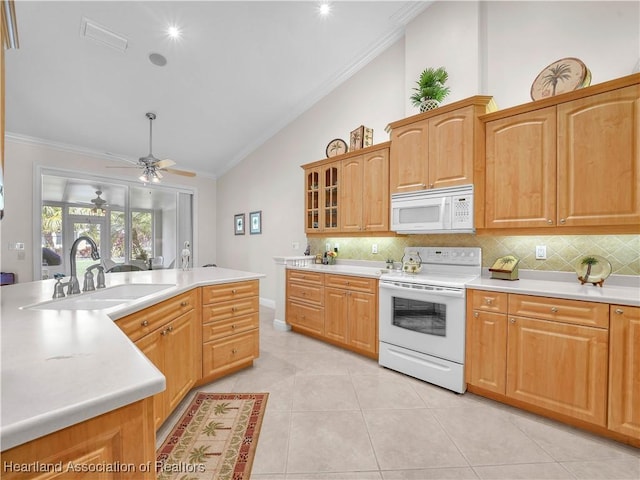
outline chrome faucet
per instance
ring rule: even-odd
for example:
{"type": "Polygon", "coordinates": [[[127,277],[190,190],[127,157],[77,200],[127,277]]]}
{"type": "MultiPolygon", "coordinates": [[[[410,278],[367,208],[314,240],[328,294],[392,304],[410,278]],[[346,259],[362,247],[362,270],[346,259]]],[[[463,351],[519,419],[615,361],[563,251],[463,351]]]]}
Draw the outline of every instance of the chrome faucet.
{"type": "Polygon", "coordinates": [[[86,241],[89,243],[91,250],[91,257],[94,261],[100,259],[99,250],[94,240],[87,236],[79,236],[73,243],[71,247],[70,257],[71,271],[67,295],[80,294],[80,289],[76,269],[76,257],[78,246],[81,241],[86,241]]]}

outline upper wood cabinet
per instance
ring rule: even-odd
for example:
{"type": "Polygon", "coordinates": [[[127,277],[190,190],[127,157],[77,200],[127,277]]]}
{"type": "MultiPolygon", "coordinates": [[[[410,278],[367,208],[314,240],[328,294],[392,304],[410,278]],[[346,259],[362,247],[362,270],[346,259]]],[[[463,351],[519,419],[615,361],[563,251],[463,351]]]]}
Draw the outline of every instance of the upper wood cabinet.
{"type": "Polygon", "coordinates": [[[389,231],[389,148],[384,148],[342,160],[342,169],[341,209],[341,228],[342,232],[389,231]]]}
{"type": "Polygon", "coordinates": [[[305,170],[305,229],[306,233],[335,231],[339,229],[339,207],[340,189],[339,184],[341,163],[339,161],[313,167],[305,170]]]}
{"type": "Polygon", "coordinates": [[[618,226],[638,227],[640,221],[640,73],[631,76],[484,116],[481,121],[486,122],[485,157],[486,182],[484,186],[485,201],[477,197],[476,203],[484,206],[484,214],[476,217],[476,228],[527,228],[618,226]]]}
{"type": "Polygon", "coordinates": [[[305,230],[307,234],[318,233],[348,233],[389,232],[389,142],[302,166],[305,171],[305,230]]]}
{"type": "Polygon", "coordinates": [[[492,97],[484,96],[475,96],[424,113],[391,123],[390,180],[390,193],[405,192],[433,188],[448,187],[473,183],[474,177],[474,155],[481,153],[484,147],[480,123],[477,117],[494,109],[492,97]]]}

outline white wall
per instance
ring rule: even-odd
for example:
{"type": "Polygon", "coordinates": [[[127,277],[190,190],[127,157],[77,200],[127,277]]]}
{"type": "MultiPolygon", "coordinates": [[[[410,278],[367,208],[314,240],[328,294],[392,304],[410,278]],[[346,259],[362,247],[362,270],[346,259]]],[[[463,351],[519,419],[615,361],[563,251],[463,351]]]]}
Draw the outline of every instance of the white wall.
{"type": "MultiPolygon", "coordinates": [[[[34,242],[39,245],[40,237],[33,239],[33,222],[37,221],[33,206],[35,165],[39,165],[115,178],[114,170],[104,168],[108,165],[122,166],[122,163],[109,162],[86,154],[39,145],[16,142],[7,137],[5,145],[5,216],[0,224],[0,269],[4,272],[15,272],[20,283],[33,280],[33,258],[34,242]],[[24,259],[19,259],[19,252],[8,249],[9,243],[25,242],[24,259]]],[[[192,178],[164,175],[163,184],[181,186],[194,190],[195,194],[195,202],[194,215],[198,220],[194,234],[198,244],[193,246],[197,261],[215,262],[216,254],[216,237],[215,233],[216,215],[216,180],[198,177],[192,178]]],[[[133,174],[125,178],[129,180],[136,179],[133,174]]]]}
{"type": "Polygon", "coordinates": [[[303,220],[303,175],[299,165],[322,159],[328,140],[338,137],[348,140],[350,131],[361,124],[374,128],[374,143],[381,143],[389,138],[383,131],[385,124],[419,112],[408,101],[415,81],[424,67],[445,65],[452,91],[444,103],[449,103],[478,94],[493,95],[500,109],[531,101],[529,94],[531,83],[545,66],[563,57],[573,56],[582,59],[593,73],[592,84],[631,74],[640,57],[640,2],[518,2],[443,1],[434,3],[407,26],[404,40],[389,49],[353,77],[298,118],[218,181],[218,264],[268,274],[261,286],[261,297],[275,299],[273,256],[301,254],[306,245],[303,220]],[[233,214],[248,213],[253,210],[263,210],[263,235],[233,236],[233,214]],[[295,241],[300,242],[300,250],[293,251],[290,244],[295,241]]]}
{"type": "Polygon", "coordinates": [[[582,60],[592,73],[592,85],[631,74],[640,59],[640,1],[588,1],[584,2],[564,1],[505,1],[487,2],[446,1],[434,3],[406,27],[405,105],[407,117],[418,112],[408,101],[420,72],[428,67],[445,66],[449,74],[450,94],[443,103],[450,103],[476,94],[492,95],[500,109],[532,101],[530,95],[531,84],[543,68],[561,58],[576,57],[582,60]]]}
{"type": "Polygon", "coordinates": [[[268,277],[261,282],[261,297],[273,300],[275,296],[275,266],[272,256],[301,255],[306,247],[303,218],[304,213],[303,172],[301,165],[326,158],[325,149],[329,141],[337,137],[349,142],[350,132],[361,125],[374,128],[374,143],[388,142],[389,136],[384,130],[389,121],[404,117],[402,96],[397,93],[403,90],[404,74],[404,54],[403,41],[398,41],[354,76],[282,130],[240,164],[218,180],[218,220],[217,227],[218,265],[263,273],[268,277]],[[248,213],[257,210],[263,210],[263,234],[235,236],[233,229],[233,215],[239,213],[248,213]],[[300,250],[292,250],[292,242],[300,242],[300,250]]]}

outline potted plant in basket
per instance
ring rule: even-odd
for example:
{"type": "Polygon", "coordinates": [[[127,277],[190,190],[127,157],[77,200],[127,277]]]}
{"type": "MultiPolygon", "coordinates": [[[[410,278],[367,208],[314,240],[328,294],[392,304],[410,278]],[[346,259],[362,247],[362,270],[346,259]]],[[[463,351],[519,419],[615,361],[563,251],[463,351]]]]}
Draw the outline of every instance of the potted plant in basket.
{"type": "Polygon", "coordinates": [[[448,74],[444,67],[434,68],[431,67],[424,70],[416,83],[418,86],[413,89],[415,92],[410,98],[413,105],[419,107],[421,112],[424,112],[438,107],[440,103],[450,92],[450,88],[443,85],[448,80],[448,74]]]}

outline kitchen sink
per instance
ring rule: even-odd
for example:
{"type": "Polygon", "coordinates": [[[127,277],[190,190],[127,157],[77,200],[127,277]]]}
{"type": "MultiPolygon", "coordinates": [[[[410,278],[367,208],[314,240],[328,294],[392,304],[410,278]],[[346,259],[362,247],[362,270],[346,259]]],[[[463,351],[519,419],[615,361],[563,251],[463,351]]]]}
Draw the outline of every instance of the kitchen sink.
{"type": "Polygon", "coordinates": [[[130,301],[136,299],[174,287],[174,284],[124,284],[77,295],[55,299],[21,307],[23,309],[52,310],[100,310],[113,307],[130,301]]]}

